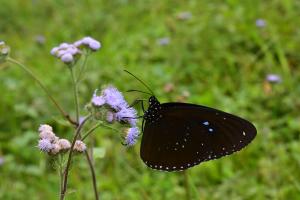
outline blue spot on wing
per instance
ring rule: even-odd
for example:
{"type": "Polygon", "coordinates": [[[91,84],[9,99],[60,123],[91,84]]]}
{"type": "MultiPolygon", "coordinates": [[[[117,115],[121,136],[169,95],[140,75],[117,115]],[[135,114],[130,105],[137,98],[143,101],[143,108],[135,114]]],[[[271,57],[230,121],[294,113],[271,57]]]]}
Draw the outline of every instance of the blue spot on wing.
{"type": "Polygon", "coordinates": [[[207,121],[203,122],[203,124],[207,126],[208,124],[209,126],[209,122],[207,121]]]}

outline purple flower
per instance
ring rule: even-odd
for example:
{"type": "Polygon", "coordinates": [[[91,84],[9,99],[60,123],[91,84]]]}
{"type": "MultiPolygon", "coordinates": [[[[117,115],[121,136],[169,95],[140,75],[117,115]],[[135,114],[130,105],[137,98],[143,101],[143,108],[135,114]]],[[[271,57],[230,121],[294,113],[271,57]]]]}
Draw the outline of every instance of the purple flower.
{"type": "Polygon", "coordinates": [[[5,158],[0,156],[0,166],[4,164],[5,160],[3,159],[5,158]]]}
{"type": "Polygon", "coordinates": [[[94,93],[91,101],[94,106],[99,107],[105,104],[106,102],[104,97],[102,96],[97,96],[97,91],[96,89],[94,93]]]}
{"type": "Polygon", "coordinates": [[[133,128],[128,128],[126,132],[125,142],[124,142],[126,146],[133,146],[136,142],[139,135],[139,131],[137,127],[131,127],[133,128]]]}
{"type": "Polygon", "coordinates": [[[50,53],[54,56],[61,59],[64,63],[70,63],[74,61],[74,57],[80,54],[81,54],[81,52],[75,45],[66,43],[62,43],[57,47],[52,48],[51,52],[50,53]]]}
{"type": "Polygon", "coordinates": [[[128,123],[133,126],[137,125],[136,124],[137,118],[136,120],[137,116],[137,113],[135,109],[130,107],[128,109],[127,107],[120,110],[120,111],[115,114],[116,120],[121,121],[119,122],[124,122],[128,123]]]}
{"type": "Polygon", "coordinates": [[[40,141],[39,139],[38,147],[41,151],[46,152],[50,152],[52,150],[53,146],[50,140],[46,139],[41,139],[40,141]]]}
{"type": "Polygon", "coordinates": [[[266,26],[266,23],[264,19],[257,19],[256,22],[256,26],[260,28],[262,28],[266,26]]]}
{"type": "Polygon", "coordinates": [[[93,51],[96,51],[101,48],[101,44],[100,42],[96,40],[91,37],[86,37],[82,38],[82,39],[75,42],[74,45],[79,48],[82,46],[88,47],[89,48],[93,51]]]}
{"type": "Polygon", "coordinates": [[[271,83],[280,83],[282,80],[280,76],[276,74],[269,74],[266,76],[266,80],[271,83]]]}
{"type": "Polygon", "coordinates": [[[166,46],[169,45],[170,41],[170,38],[168,37],[163,37],[165,38],[161,38],[157,40],[157,43],[162,46],[166,46]]]}
{"type": "Polygon", "coordinates": [[[67,54],[64,54],[61,56],[61,60],[65,63],[70,63],[74,61],[73,55],[69,53],[65,53],[67,54]]]}
{"type": "Polygon", "coordinates": [[[102,94],[105,100],[106,104],[107,104],[112,108],[117,111],[121,110],[123,108],[128,107],[128,105],[123,96],[115,87],[110,86],[108,87],[102,91],[102,94]]]}

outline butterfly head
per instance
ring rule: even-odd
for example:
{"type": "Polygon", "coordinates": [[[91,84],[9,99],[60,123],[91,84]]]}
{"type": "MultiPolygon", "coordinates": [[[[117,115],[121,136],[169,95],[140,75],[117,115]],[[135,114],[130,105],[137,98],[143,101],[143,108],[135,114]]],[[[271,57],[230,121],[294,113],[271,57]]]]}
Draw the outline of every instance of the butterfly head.
{"type": "Polygon", "coordinates": [[[160,105],[160,103],[155,96],[151,96],[148,101],[149,101],[149,107],[157,105],[160,105]]]}
{"type": "Polygon", "coordinates": [[[160,119],[163,116],[160,113],[161,108],[161,104],[160,103],[155,96],[151,96],[148,101],[149,101],[149,105],[148,110],[145,111],[144,115],[144,119],[148,120],[153,123],[160,119]]]}

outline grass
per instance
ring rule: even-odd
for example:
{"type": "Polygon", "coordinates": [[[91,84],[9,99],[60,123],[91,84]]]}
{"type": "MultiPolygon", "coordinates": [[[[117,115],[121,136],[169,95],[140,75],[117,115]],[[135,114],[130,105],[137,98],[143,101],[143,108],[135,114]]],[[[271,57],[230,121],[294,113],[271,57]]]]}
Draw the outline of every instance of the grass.
{"type": "MultiPolygon", "coordinates": [[[[235,200],[260,199],[300,199],[300,148],[299,141],[300,119],[299,112],[300,102],[299,71],[300,31],[299,13],[300,3],[292,0],[274,0],[266,1],[250,0],[240,1],[234,0],[220,1],[138,1],[116,0],[112,1],[90,0],[83,3],[79,1],[29,1],[14,0],[1,2],[0,11],[0,23],[1,39],[11,46],[11,56],[26,63],[44,82],[67,110],[74,110],[71,83],[67,68],[49,54],[51,48],[64,41],[73,41],[89,35],[101,41],[103,47],[88,62],[89,66],[86,78],[80,88],[80,101],[82,106],[89,101],[94,89],[111,82],[122,91],[143,88],[140,84],[121,70],[126,69],[134,73],[151,86],[161,102],[176,101],[186,92],[190,94],[186,101],[213,107],[243,116],[253,122],[258,130],[257,138],[244,150],[231,156],[202,164],[188,171],[191,199],[231,199],[235,200]],[[283,80],[281,84],[265,85],[265,76],[270,73],[279,74],[283,80]],[[179,20],[177,15],[185,10],[193,14],[189,20],[179,20]],[[157,40],[164,37],[170,38],[170,44],[165,46],[158,45],[157,40]],[[255,21],[260,18],[266,20],[266,28],[255,27],[255,21]],[[175,86],[173,92],[165,92],[164,87],[169,82],[175,86]],[[40,34],[45,38],[45,43],[41,44],[35,41],[40,34]]],[[[48,123],[54,126],[56,133],[63,137],[70,137],[72,133],[37,85],[15,66],[5,64],[0,66],[0,95],[0,155],[4,157],[5,163],[0,166],[0,199],[57,199],[58,195],[58,176],[52,167],[53,162],[37,149],[37,127],[42,123],[48,123]]],[[[106,129],[100,129],[95,135],[97,150],[105,155],[96,157],[96,171],[102,199],[185,199],[184,173],[161,173],[146,168],[139,157],[139,144],[129,150],[122,146],[118,135],[106,129]]],[[[71,171],[70,187],[68,199],[93,199],[93,193],[89,173],[83,157],[77,156],[71,171]]],[[[140,95],[125,93],[126,98],[131,101],[140,95]]]]}

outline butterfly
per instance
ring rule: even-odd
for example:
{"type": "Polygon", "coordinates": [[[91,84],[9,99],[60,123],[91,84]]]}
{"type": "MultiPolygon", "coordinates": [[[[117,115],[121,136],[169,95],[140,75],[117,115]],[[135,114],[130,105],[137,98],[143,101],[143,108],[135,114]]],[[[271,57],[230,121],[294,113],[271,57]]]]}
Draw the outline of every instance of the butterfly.
{"type": "MultiPolygon", "coordinates": [[[[206,161],[220,158],[224,156],[232,154],[240,150],[246,146],[255,138],[257,131],[255,127],[251,122],[239,117],[216,109],[199,105],[186,103],[160,103],[149,87],[142,82],[149,90],[151,95],[148,101],[148,109],[144,111],[142,129],[143,133],[141,143],[140,154],[141,158],[146,165],[153,169],[165,171],[179,171],[187,169],[206,161]]],[[[134,92],[139,90],[130,90],[134,92]]]]}

